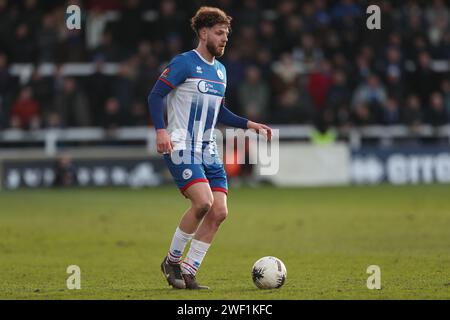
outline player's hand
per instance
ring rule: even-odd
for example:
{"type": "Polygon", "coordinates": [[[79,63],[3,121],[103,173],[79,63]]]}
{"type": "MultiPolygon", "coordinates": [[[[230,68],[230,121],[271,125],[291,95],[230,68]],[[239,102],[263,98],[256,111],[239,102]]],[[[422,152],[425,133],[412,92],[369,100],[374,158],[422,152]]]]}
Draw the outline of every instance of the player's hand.
{"type": "Polygon", "coordinates": [[[262,134],[265,136],[268,141],[271,141],[272,137],[272,129],[268,126],[264,124],[248,121],[247,126],[250,129],[252,129],[256,130],[257,133],[262,134]]]}
{"type": "Polygon", "coordinates": [[[173,149],[173,145],[171,141],[170,137],[166,130],[167,129],[157,129],[156,131],[157,137],[156,135],[157,152],[160,153],[165,154],[169,154],[171,153],[173,149]]]}

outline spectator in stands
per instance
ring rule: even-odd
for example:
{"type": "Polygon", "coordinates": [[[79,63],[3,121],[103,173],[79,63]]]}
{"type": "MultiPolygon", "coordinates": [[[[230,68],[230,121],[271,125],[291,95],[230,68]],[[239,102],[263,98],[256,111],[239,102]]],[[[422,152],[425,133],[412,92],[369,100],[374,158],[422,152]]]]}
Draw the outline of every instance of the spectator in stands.
{"type": "Polygon", "coordinates": [[[342,103],[336,107],[333,111],[334,111],[334,124],[338,127],[344,132],[348,132],[348,130],[350,130],[352,126],[352,115],[350,107],[350,105],[345,103],[342,103]]]}
{"type": "Polygon", "coordinates": [[[331,13],[329,11],[327,7],[327,1],[325,0],[315,0],[314,3],[314,20],[317,21],[318,27],[329,27],[332,21],[331,13]]]}
{"type": "Polygon", "coordinates": [[[304,25],[302,29],[307,33],[312,33],[316,31],[318,27],[319,23],[315,15],[315,11],[316,3],[310,2],[302,2],[300,8],[301,18],[303,25],[304,25]]]}
{"type": "Polygon", "coordinates": [[[333,61],[335,67],[345,69],[341,63],[346,62],[346,59],[342,51],[342,47],[341,40],[336,30],[328,29],[324,30],[323,43],[323,50],[326,57],[333,61]]]}
{"type": "Polygon", "coordinates": [[[239,89],[238,96],[239,94],[239,103],[242,107],[245,116],[259,122],[266,122],[269,114],[269,100],[270,92],[267,84],[261,76],[261,73],[258,67],[253,65],[246,68],[246,77],[239,89]]]}
{"type": "Polygon", "coordinates": [[[134,99],[135,87],[136,82],[138,61],[135,56],[120,64],[118,73],[114,80],[113,85],[113,91],[116,98],[118,99],[120,108],[123,112],[129,109],[134,99]]]}
{"type": "Polygon", "coordinates": [[[397,99],[394,97],[390,96],[382,106],[382,124],[389,125],[393,125],[400,124],[401,119],[399,103],[397,99]]]}
{"type": "MultiPolygon", "coordinates": [[[[307,32],[311,29],[307,28],[311,25],[305,23],[300,14],[291,13],[291,14],[287,16],[284,22],[283,29],[284,31],[281,38],[278,40],[281,40],[281,51],[293,51],[294,57],[302,60],[302,54],[301,41],[306,39],[306,37],[301,40],[301,32],[307,32]]],[[[308,52],[312,52],[309,50],[313,48],[308,48],[308,52]]],[[[307,44],[313,44],[313,41],[307,44]]],[[[310,38],[306,40],[312,40],[310,38]]]]}
{"type": "Polygon", "coordinates": [[[403,78],[404,69],[403,65],[404,61],[403,61],[401,52],[399,47],[394,46],[390,46],[386,51],[385,57],[378,60],[377,67],[377,71],[381,74],[384,81],[386,81],[389,76],[389,72],[391,72],[394,70],[398,73],[398,77],[403,78]]]}
{"type": "Polygon", "coordinates": [[[448,28],[445,32],[443,38],[443,39],[440,44],[436,50],[437,51],[436,56],[436,57],[445,61],[445,60],[449,61],[450,59],[450,28],[448,28]]]}
{"type": "Polygon", "coordinates": [[[38,1],[36,0],[26,0],[24,1],[23,2],[23,11],[21,12],[21,16],[20,18],[22,22],[26,23],[27,26],[31,33],[31,34],[35,35],[34,34],[41,24],[42,16],[41,8],[38,5],[38,1]]]}
{"type": "Polygon", "coordinates": [[[351,89],[348,83],[346,74],[342,69],[338,69],[333,73],[332,84],[328,92],[326,97],[325,110],[328,110],[334,114],[334,125],[340,127],[344,127],[345,129],[349,129],[351,120],[350,110],[351,94],[351,89]]]}
{"type": "Polygon", "coordinates": [[[54,99],[53,110],[59,114],[62,127],[71,127],[90,126],[92,122],[90,117],[89,106],[89,102],[82,88],[78,86],[74,78],[69,77],[64,79],[63,86],[59,92],[57,92],[54,99]]]}
{"type": "Polygon", "coordinates": [[[8,83],[7,79],[6,79],[9,75],[7,70],[5,70],[6,62],[6,57],[4,54],[0,53],[0,130],[4,129],[7,125],[8,121],[8,115],[6,111],[6,95],[8,91],[6,90],[8,83]]]}
{"type": "Polygon", "coordinates": [[[6,129],[8,120],[7,122],[8,117],[6,113],[5,107],[2,99],[0,97],[0,130],[6,129]]]}
{"type": "Polygon", "coordinates": [[[254,26],[245,25],[241,28],[240,32],[233,37],[233,45],[239,49],[240,54],[240,58],[246,63],[251,63],[255,58],[259,49],[259,46],[257,40],[257,32],[254,26]]]}
{"type": "Polygon", "coordinates": [[[9,113],[12,97],[13,92],[15,91],[15,82],[9,71],[9,69],[7,57],[4,53],[0,52],[0,102],[2,106],[3,122],[9,122],[9,113]]]}
{"type": "Polygon", "coordinates": [[[51,107],[53,94],[53,78],[49,77],[43,77],[39,68],[36,67],[33,71],[28,85],[32,88],[34,96],[38,102],[42,109],[42,114],[46,113],[47,110],[51,107]]]}
{"type": "Polygon", "coordinates": [[[17,99],[13,105],[11,113],[11,127],[14,128],[29,130],[37,129],[41,126],[40,110],[40,106],[36,99],[34,99],[33,94],[32,88],[28,86],[22,88],[17,99]]]}
{"type": "Polygon", "coordinates": [[[308,114],[308,119],[306,119],[307,116],[304,110],[309,109],[313,109],[312,102],[311,100],[309,107],[305,100],[310,97],[306,91],[300,91],[292,88],[292,89],[285,91],[279,95],[275,101],[276,106],[275,111],[273,115],[273,121],[276,123],[286,124],[303,123],[307,122],[311,118],[308,114]],[[304,99],[302,103],[301,99],[304,99]]]}
{"type": "Polygon", "coordinates": [[[320,112],[324,107],[329,88],[331,87],[332,81],[332,68],[331,63],[327,60],[322,60],[317,62],[315,69],[309,74],[308,85],[307,89],[310,95],[313,99],[315,107],[320,112]]]}
{"type": "Polygon", "coordinates": [[[356,4],[355,4],[353,0],[341,0],[334,6],[331,12],[332,16],[332,17],[335,21],[339,23],[346,19],[351,18],[352,18],[356,19],[361,17],[361,11],[360,7],[356,4]]]}
{"type": "Polygon", "coordinates": [[[278,2],[276,10],[278,14],[274,22],[277,30],[277,36],[280,40],[280,44],[284,46],[281,49],[284,51],[292,49],[284,47],[285,35],[290,33],[287,30],[287,25],[286,23],[293,14],[298,15],[299,14],[298,5],[297,1],[289,0],[283,0],[278,2]]]}
{"type": "Polygon", "coordinates": [[[352,71],[352,84],[351,82],[352,87],[356,87],[366,82],[368,78],[372,73],[369,58],[360,54],[356,58],[355,64],[352,71]]]}
{"type": "Polygon", "coordinates": [[[87,6],[89,9],[94,8],[94,7],[99,9],[100,10],[106,11],[110,10],[112,11],[116,11],[120,10],[122,5],[122,1],[120,0],[90,0],[86,1],[88,2],[87,6]]]}
{"type": "Polygon", "coordinates": [[[260,23],[258,29],[258,41],[260,45],[259,51],[264,50],[271,52],[273,54],[279,54],[280,50],[280,39],[276,35],[276,27],[272,20],[267,19],[263,19],[260,23]]]}
{"type": "Polygon", "coordinates": [[[167,36],[164,42],[166,50],[165,51],[165,56],[168,57],[172,57],[182,52],[183,44],[181,37],[177,34],[172,34],[168,36],[167,36]]]}
{"type": "Polygon", "coordinates": [[[448,7],[445,3],[444,0],[432,0],[430,5],[425,9],[425,17],[428,23],[428,24],[432,24],[434,20],[435,21],[440,18],[450,19],[450,11],[448,7]]]}
{"type": "Polygon", "coordinates": [[[11,56],[14,62],[31,62],[35,61],[36,55],[36,51],[35,42],[33,41],[33,37],[30,32],[28,25],[24,23],[20,23],[15,30],[15,38],[11,48],[11,56]]]}
{"type": "Polygon", "coordinates": [[[300,68],[306,72],[312,72],[322,60],[324,56],[322,49],[317,45],[317,41],[312,34],[306,33],[301,36],[301,42],[298,46],[294,48],[293,53],[293,57],[295,61],[299,64],[300,68]]]}
{"type": "Polygon", "coordinates": [[[110,30],[105,30],[101,37],[100,45],[91,51],[91,56],[94,60],[100,57],[102,57],[105,62],[116,62],[120,61],[123,57],[122,51],[118,45],[114,42],[112,34],[110,30]]]}
{"type": "Polygon", "coordinates": [[[62,51],[61,55],[63,56],[65,61],[70,62],[84,61],[87,55],[85,49],[85,45],[82,33],[82,31],[78,29],[74,29],[67,32],[66,37],[64,41],[61,46],[61,51],[62,51]]]}
{"type": "Polygon", "coordinates": [[[434,0],[431,5],[425,11],[425,17],[427,22],[429,26],[428,31],[428,36],[430,43],[433,47],[438,47],[443,40],[445,35],[446,31],[448,31],[450,19],[450,12],[442,0],[434,0]]]}
{"type": "MultiPolygon", "coordinates": [[[[271,109],[260,113],[269,116],[267,122],[311,123],[316,111],[320,117],[332,117],[335,125],[349,127],[353,121],[357,125],[391,122],[385,119],[388,96],[396,100],[403,123],[450,123],[450,114],[447,64],[450,59],[450,12],[448,2],[444,0],[395,2],[381,1],[382,17],[382,31],[368,31],[365,27],[364,7],[356,0],[314,0],[306,1],[284,0],[277,2],[250,0],[240,1],[218,0],[217,3],[233,16],[233,35],[228,44],[229,49],[221,60],[227,68],[227,104],[234,112],[255,112],[253,107],[249,109],[249,96],[243,97],[244,89],[247,85],[245,71],[249,65],[257,66],[270,94],[266,102],[256,108],[271,109]],[[315,69],[318,61],[327,61],[326,72],[315,69]],[[442,97],[445,112],[439,111],[439,99],[435,93],[438,89],[442,97]],[[315,106],[321,110],[311,110],[311,94],[315,106]],[[304,89],[310,78],[309,93],[304,89]],[[280,110],[285,110],[287,116],[280,115],[280,110]],[[416,108],[416,97],[421,100],[416,108]],[[437,118],[446,115],[445,121],[437,118]]],[[[60,1],[50,3],[33,0],[12,1],[0,0],[0,92],[1,116],[10,124],[12,101],[19,91],[17,83],[25,79],[24,72],[20,78],[10,74],[10,63],[31,63],[52,62],[56,64],[56,72],[48,77],[34,71],[27,85],[31,87],[45,126],[53,127],[86,124],[84,113],[89,106],[89,124],[102,125],[105,104],[112,94],[119,100],[120,112],[129,124],[144,123],[137,118],[142,114],[139,100],[147,95],[149,86],[159,75],[168,57],[191,46],[192,30],[178,27],[187,23],[186,16],[198,6],[198,2],[168,0],[152,2],[136,0],[104,0],[70,1],[82,7],[82,30],[68,30],[65,22],[67,6],[60,1]],[[80,93],[76,101],[87,94],[90,103],[75,112],[72,105],[80,103],[69,100],[66,108],[55,102],[73,94],[64,93],[66,62],[94,62],[96,72],[88,77],[79,77],[76,91],[80,93]],[[103,70],[103,62],[114,62],[120,64],[118,74],[108,75],[103,70]],[[118,21],[109,20],[107,10],[119,10],[118,21]],[[72,109],[70,117],[65,112],[72,109]]]]}
{"type": "Polygon", "coordinates": [[[386,91],[384,87],[380,82],[379,78],[374,73],[367,77],[367,82],[360,85],[356,89],[353,95],[352,102],[353,105],[357,105],[362,103],[365,104],[370,104],[378,106],[384,105],[385,101],[386,101],[387,95],[386,91]]]}
{"type": "Polygon", "coordinates": [[[236,14],[235,19],[237,27],[248,26],[254,27],[254,26],[258,25],[261,20],[262,16],[262,12],[259,8],[258,0],[244,0],[241,9],[236,14]]]}
{"type": "Polygon", "coordinates": [[[45,128],[50,129],[57,129],[62,128],[60,116],[58,113],[53,110],[49,110],[44,116],[45,117],[44,121],[44,124],[45,128]]]}
{"type": "Polygon", "coordinates": [[[42,21],[42,27],[37,32],[37,43],[39,55],[38,58],[39,62],[53,62],[53,63],[57,61],[58,43],[59,42],[58,35],[58,31],[56,26],[54,14],[51,12],[44,15],[42,21]]]}
{"type": "Polygon", "coordinates": [[[420,52],[416,64],[416,71],[412,74],[411,85],[411,91],[416,92],[419,96],[423,104],[428,103],[431,93],[438,88],[439,81],[439,77],[431,68],[431,55],[427,52],[420,52]]]}
{"type": "Polygon", "coordinates": [[[139,57],[139,65],[137,69],[135,84],[135,96],[139,98],[146,97],[149,90],[156,81],[160,75],[161,71],[159,67],[158,58],[153,53],[149,53],[149,54],[139,57]]]}
{"type": "Polygon", "coordinates": [[[149,121],[149,117],[148,110],[146,104],[140,101],[135,101],[132,105],[130,112],[128,124],[130,126],[147,126],[149,121]]]}
{"type": "MultiPolygon", "coordinates": [[[[414,48],[413,53],[417,53],[421,51],[419,47],[422,46],[420,38],[424,39],[426,31],[425,22],[423,18],[423,13],[420,7],[416,1],[411,1],[406,4],[404,12],[405,13],[404,20],[404,36],[407,42],[412,43],[414,42],[414,48]]],[[[412,58],[416,58],[413,55],[412,58]]]]}
{"type": "MultiPolygon", "coordinates": [[[[142,23],[142,13],[140,0],[125,0],[123,8],[121,12],[120,19],[115,30],[115,34],[120,46],[125,50],[127,54],[131,54],[136,47],[138,43],[141,38],[143,32],[142,23]]],[[[179,27],[179,24],[176,26],[179,27]]]]}
{"type": "Polygon", "coordinates": [[[104,108],[102,123],[103,128],[104,128],[111,132],[117,129],[121,126],[125,124],[123,121],[123,116],[121,112],[120,104],[118,99],[114,97],[107,98],[104,108]]]}
{"type": "Polygon", "coordinates": [[[246,63],[243,62],[239,49],[232,46],[228,50],[226,55],[223,60],[223,63],[226,68],[227,72],[227,82],[226,95],[227,103],[230,109],[231,110],[237,113],[241,113],[240,109],[238,95],[238,90],[242,82],[245,77],[245,73],[246,63]]]}
{"type": "Polygon", "coordinates": [[[183,37],[190,36],[185,30],[189,28],[180,28],[180,25],[184,25],[186,22],[186,17],[183,11],[177,10],[177,2],[173,0],[166,0],[160,2],[159,7],[159,14],[154,24],[158,31],[156,37],[160,40],[164,40],[165,37],[169,35],[175,35],[183,37]]]}
{"type": "Polygon", "coordinates": [[[275,95],[280,94],[293,88],[297,88],[299,81],[301,73],[304,71],[299,64],[293,58],[292,54],[286,52],[281,55],[279,60],[274,62],[272,66],[273,77],[272,80],[272,85],[273,91],[275,95]]]}
{"type": "Polygon", "coordinates": [[[55,168],[55,174],[54,187],[69,187],[73,186],[77,184],[77,179],[76,168],[74,164],[70,155],[66,154],[63,154],[57,157],[55,168]]]}
{"type": "Polygon", "coordinates": [[[403,122],[410,127],[418,127],[418,126],[423,124],[423,113],[420,100],[418,96],[413,94],[412,94],[407,97],[405,106],[402,117],[403,118],[403,122]]]}
{"type": "Polygon", "coordinates": [[[87,82],[86,91],[89,99],[90,111],[90,115],[92,120],[95,125],[101,125],[102,115],[104,108],[105,103],[107,99],[112,93],[112,77],[105,74],[104,69],[104,61],[102,56],[98,56],[94,62],[95,71],[89,78],[87,82]]]}
{"type": "Polygon", "coordinates": [[[260,50],[259,50],[257,54],[255,63],[259,68],[261,72],[262,78],[267,80],[265,81],[267,81],[271,78],[272,74],[271,67],[273,59],[273,57],[272,52],[268,49],[264,48],[260,50]]]}
{"type": "Polygon", "coordinates": [[[353,111],[351,115],[352,121],[356,126],[360,126],[371,125],[375,124],[377,119],[376,118],[374,114],[367,103],[359,102],[353,107],[353,111]]]}
{"type": "Polygon", "coordinates": [[[433,92],[430,97],[429,102],[428,111],[427,109],[428,121],[429,123],[434,126],[444,125],[447,121],[447,116],[444,104],[443,95],[439,92],[433,92]]]}
{"type": "Polygon", "coordinates": [[[325,110],[322,116],[317,118],[314,124],[314,128],[312,129],[311,134],[310,140],[312,144],[317,145],[329,145],[335,143],[337,139],[337,134],[335,130],[330,126],[332,122],[331,113],[325,110]]]}
{"type": "Polygon", "coordinates": [[[441,89],[443,94],[444,104],[447,116],[447,121],[450,122],[450,78],[448,79],[444,79],[441,84],[441,89]]]}
{"type": "Polygon", "coordinates": [[[17,16],[18,14],[8,7],[8,0],[0,0],[0,48],[9,49],[8,51],[12,50],[14,35],[14,26],[16,22],[17,16]]]}
{"type": "Polygon", "coordinates": [[[345,73],[341,70],[337,70],[333,72],[332,80],[332,84],[327,92],[326,99],[326,107],[333,110],[337,110],[340,106],[345,105],[349,105],[351,100],[351,90],[347,82],[347,77],[345,73]]]}
{"type": "Polygon", "coordinates": [[[401,76],[401,72],[400,69],[395,66],[389,66],[386,73],[386,79],[385,81],[388,95],[394,97],[397,101],[401,102],[404,101],[404,97],[406,92],[405,89],[401,76]]]}

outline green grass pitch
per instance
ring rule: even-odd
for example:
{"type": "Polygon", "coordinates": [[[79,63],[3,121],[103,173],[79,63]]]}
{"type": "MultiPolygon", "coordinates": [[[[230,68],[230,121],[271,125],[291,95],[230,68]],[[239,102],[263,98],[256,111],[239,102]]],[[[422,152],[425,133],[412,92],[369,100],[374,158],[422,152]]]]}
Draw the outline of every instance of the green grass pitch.
{"type": "Polygon", "coordinates": [[[315,188],[238,188],[229,190],[229,217],[222,226],[198,274],[199,281],[212,287],[209,291],[174,290],[168,287],[160,271],[160,262],[167,251],[174,230],[182,214],[189,204],[174,187],[147,189],[82,189],[0,191],[0,299],[275,299],[450,299],[450,185],[429,185],[400,187],[383,185],[372,187],[315,188]],[[279,290],[259,290],[252,284],[251,267],[258,258],[267,255],[276,256],[284,261],[288,271],[286,284],[279,290]],[[68,290],[66,284],[67,276],[66,269],[69,265],[78,265],[81,269],[81,290],[68,290]],[[381,290],[369,290],[366,286],[368,265],[378,265],[381,269],[381,290]]]}

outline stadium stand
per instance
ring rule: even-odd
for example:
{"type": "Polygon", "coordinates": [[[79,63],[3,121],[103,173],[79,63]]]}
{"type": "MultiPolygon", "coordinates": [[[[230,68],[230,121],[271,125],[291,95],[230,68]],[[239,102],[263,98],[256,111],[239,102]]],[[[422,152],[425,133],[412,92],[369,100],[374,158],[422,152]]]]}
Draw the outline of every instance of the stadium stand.
{"type": "MultiPolygon", "coordinates": [[[[344,128],[372,125],[403,125],[414,127],[423,124],[438,126],[448,123],[450,118],[450,83],[449,74],[450,48],[449,9],[445,1],[379,1],[383,19],[382,29],[375,33],[365,28],[365,1],[297,1],[286,0],[278,2],[250,0],[234,2],[224,0],[210,2],[225,9],[234,17],[232,34],[223,61],[229,73],[227,96],[231,110],[262,121],[283,124],[314,124],[319,120],[329,126],[344,128]]],[[[108,128],[150,125],[145,98],[161,69],[174,54],[193,48],[193,34],[189,27],[189,15],[201,1],[115,1],[70,1],[81,6],[82,30],[68,30],[64,22],[66,1],[13,1],[1,0],[0,5],[0,129],[19,128],[26,130],[90,126],[108,128]]]]}

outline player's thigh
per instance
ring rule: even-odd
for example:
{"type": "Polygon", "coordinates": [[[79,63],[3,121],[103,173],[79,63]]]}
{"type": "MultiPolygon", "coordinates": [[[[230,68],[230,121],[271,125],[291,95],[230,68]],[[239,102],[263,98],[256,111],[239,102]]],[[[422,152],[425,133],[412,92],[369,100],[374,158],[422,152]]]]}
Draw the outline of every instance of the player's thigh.
{"type": "Polygon", "coordinates": [[[205,175],[209,182],[212,191],[214,192],[218,191],[227,194],[228,192],[228,187],[227,176],[224,167],[222,163],[214,163],[210,164],[205,164],[204,169],[205,175]]]}
{"type": "Polygon", "coordinates": [[[208,212],[213,205],[214,201],[214,197],[208,182],[200,182],[194,184],[188,188],[183,192],[186,197],[191,200],[193,206],[208,212]]]}
{"type": "Polygon", "coordinates": [[[183,150],[178,151],[174,151],[171,155],[164,155],[164,159],[169,170],[177,186],[184,195],[187,189],[196,184],[202,182],[208,183],[205,173],[204,169],[201,163],[194,163],[190,161],[183,161],[183,150]]]}

